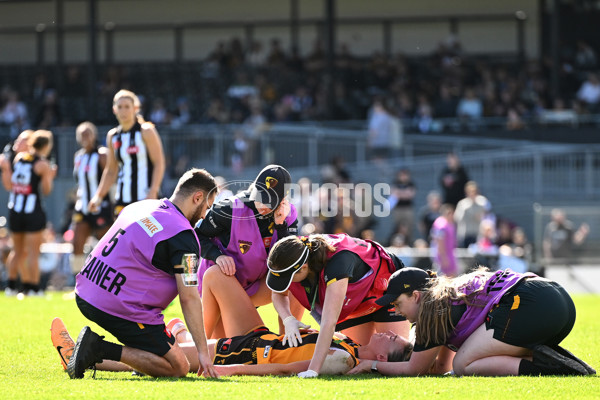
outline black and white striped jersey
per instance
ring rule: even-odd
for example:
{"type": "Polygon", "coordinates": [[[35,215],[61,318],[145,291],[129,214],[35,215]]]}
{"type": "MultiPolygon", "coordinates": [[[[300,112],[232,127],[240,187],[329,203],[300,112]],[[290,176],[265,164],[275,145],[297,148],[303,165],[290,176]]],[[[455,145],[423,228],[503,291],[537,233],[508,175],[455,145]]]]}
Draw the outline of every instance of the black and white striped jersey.
{"type": "Polygon", "coordinates": [[[116,204],[129,204],[146,198],[148,192],[151,184],[153,165],[150,159],[147,147],[142,138],[141,126],[138,122],[127,132],[123,132],[120,126],[112,137],[112,145],[116,159],[119,164],[119,170],[115,200],[116,204]]]}
{"type": "Polygon", "coordinates": [[[34,165],[40,158],[31,154],[24,154],[13,166],[13,172],[11,177],[12,189],[9,197],[8,208],[14,212],[25,214],[31,214],[37,211],[41,211],[40,189],[39,189],[41,177],[34,172],[34,165]]]}
{"type": "MultiPolygon", "coordinates": [[[[86,215],[88,214],[88,205],[91,198],[97,191],[101,178],[103,170],[100,161],[99,147],[95,147],[90,153],[82,149],[75,153],[73,174],[77,184],[77,200],[75,206],[75,210],[86,215]]],[[[102,201],[108,200],[108,194],[102,201]]]]}

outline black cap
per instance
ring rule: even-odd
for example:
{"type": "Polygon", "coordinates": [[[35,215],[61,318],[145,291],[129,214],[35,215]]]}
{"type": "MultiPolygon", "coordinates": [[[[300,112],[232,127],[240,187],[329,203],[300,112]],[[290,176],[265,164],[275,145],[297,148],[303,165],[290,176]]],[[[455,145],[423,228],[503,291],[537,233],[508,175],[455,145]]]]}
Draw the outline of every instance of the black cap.
{"type": "Polygon", "coordinates": [[[308,247],[305,247],[299,258],[289,266],[285,266],[281,269],[277,270],[268,265],[269,272],[266,281],[267,286],[273,291],[279,293],[285,292],[291,284],[294,276],[306,262],[310,251],[308,247]]]}
{"type": "Polygon", "coordinates": [[[258,175],[254,182],[254,186],[250,194],[250,200],[257,201],[267,206],[273,210],[276,208],[287,194],[286,188],[291,182],[291,176],[285,168],[279,165],[272,164],[265,167],[258,175]]]}
{"type": "Polygon", "coordinates": [[[427,286],[430,277],[427,272],[421,269],[412,267],[405,267],[392,274],[389,280],[387,288],[383,296],[376,300],[376,304],[383,306],[387,306],[403,293],[408,293],[416,290],[420,290],[427,286]]]}

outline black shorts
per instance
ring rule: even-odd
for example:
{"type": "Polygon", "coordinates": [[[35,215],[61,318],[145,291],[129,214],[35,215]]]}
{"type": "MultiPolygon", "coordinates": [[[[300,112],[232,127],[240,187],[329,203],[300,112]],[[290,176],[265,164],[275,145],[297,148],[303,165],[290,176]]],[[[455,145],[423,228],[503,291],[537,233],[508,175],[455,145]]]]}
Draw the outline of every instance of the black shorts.
{"type": "Polygon", "coordinates": [[[393,307],[389,308],[383,307],[374,312],[370,314],[355,318],[345,320],[337,324],[335,328],[336,331],[341,331],[352,327],[370,322],[398,322],[407,320],[405,317],[400,315],[396,315],[393,307]]]}
{"type": "Polygon", "coordinates": [[[486,328],[494,330],[493,338],[508,344],[521,347],[530,348],[538,344],[557,345],[566,337],[574,326],[576,313],[574,303],[565,289],[555,282],[537,279],[525,279],[503,296],[498,306],[490,311],[486,319],[486,328]]]}
{"type": "Polygon", "coordinates": [[[76,301],[77,305],[84,316],[88,319],[96,323],[104,329],[109,332],[119,341],[126,346],[146,351],[162,357],[169,351],[175,342],[175,338],[166,328],[165,324],[157,325],[151,325],[138,323],[123,319],[109,314],[93,306],[77,296],[76,301]]]}
{"type": "Polygon", "coordinates": [[[17,213],[10,209],[9,216],[9,227],[12,232],[20,233],[25,232],[37,232],[45,229],[47,219],[44,211],[40,210],[34,212],[29,214],[23,213],[17,213]]]}
{"type": "Polygon", "coordinates": [[[74,211],[72,218],[72,222],[75,223],[86,222],[90,226],[92,230],[104,228],[111,225],[113,221],[113,214],[112,207],[101,207],[99,214],[84,214],[79,211],[74,211]]]}

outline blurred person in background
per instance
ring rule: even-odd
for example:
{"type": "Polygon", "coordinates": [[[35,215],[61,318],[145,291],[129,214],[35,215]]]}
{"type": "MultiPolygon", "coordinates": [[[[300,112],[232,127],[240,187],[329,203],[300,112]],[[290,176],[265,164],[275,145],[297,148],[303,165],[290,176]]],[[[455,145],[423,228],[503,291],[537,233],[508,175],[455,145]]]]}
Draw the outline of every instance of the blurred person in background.
{"type": "Polygon", "coordinates": [[[393,218],[396,233],[402,233],[405,237],[406,241],[410,243],[413,239],[413,231],[415,222],[414,207],[414,200],[417,193],[416,186],[411,177],[410,171],[406,168],[402,168],[397,172],[395,180],[392,183],[391,193],[389,200],[393,218]]]}
{"type": "Polygon", "coordinates": [[[73,254],[71,265],[73,274],[77,274],[83,266],[85,258],[84,251],[84,244],[93,233],[97,240],[102,237],[110,227],[113,221],[112,206],[108,193],[104,196],[97,211],[92,213],[88,208],[91,198],[96,192],[99,186],[101,177],[107,161],[107,147],[99,146],[97,140],[97,128],[92,122],[82,122],[76,129],[76,139],[81,148],[74,154],[74,168],[73,172],[77,185],[77,198],[72,216],[73,232],[73,254]]]}
{"type": "Polygon", "coordinates": [[[105,197],[109,192],[113,183],[117,182],[114,212],[117,216],[125,206],[134,202],[145,199],[154,199],[158,198],[165,170],[165,158],[160,137],[153,124],[145,121],[140,114],[141,103],[138,97],[133,92],[126,90],[121,90],[113,97],[113,112],[118,121],[119,125],[108,132],[106,141],[107,149],[107,160],[99,185],[89,202],[88,207],[89,212],[93,213],[98,212],[105,197]]]}
{"type": "Polygon", "coordinates": [[[454,252],[457,244],[456,237],[456,229],[454,223],[454,207],[450,204],[443,204],[440,208],[440,215],[435,221],[432,227],[431,234],[431,246],[435,255],[435,261],[440,272],[445,275],[452,277],[458,274],[458,270],[457,261],[454,252]]]}
{"type": "Polygon", "coordinates": [[[465,197],[465,186],[469,179],[468,175],[465,169],[461,164],[459,157],[454,153],[451,152],[447,154],[446,161],[446,165],[440,173],[439,181],[442,188],[443,198],[443,203],[447,203],[453,205],[455,208],[459,201],[465,197]]]}
{"type": "Polygon", "coordinates": [[[564,262],[568,264],[573,261],[573,253],[574,247],[579,246],[583,243],[589,233],[590,229],[588,223],[583,223],[576,230],[574,225],[567,217],[565,211],[559,208],[556,208],[551,211],[551,221],[547,224],[544,234],[543,245],[544,257],[548,260],[559,262],[564,262]]]}
{"type": "Polygon", "coordinates": [[[465,184],[464,191],[466,197],[460,200],[457,205],[454,214],[454,220],[456,224],[457,236],[457,240],[459,247],[468,248],[471,244],[475,243],[480,232],[480,225],[490,207],[488,199],[479,193],[478,186],[475,181],[470,181],[465,184]]]}
{"type": "MultiPolygon", "coordinates": [[[[57,167],[48,160],[53,144],[53,136],[50,131],[37,130],[28,139],[29,151],[18,153],[14,160],[13,171],[10,184],[11,191],[8,203],[9,215],[9,225],[13,235],[14,255],[11,260],[9,270],[19,270],[23,291],[27,295],[34,295],[43,294],[39,287],[40,280],[39,259],[44,230],[46,226],[46,213],[42,205],[41,197],[49,195],[53,187],[53,182],[57,172],[57,167]]],[[[9,281],[9,288],[14,290],[15,282],[9,281]]]]}
{"type": "MultiPolygon", "coordinates": [[[[8,143],[3,150],[3,152],[0,156],[0,167],[2,175],[2,183],[5,189],[9,192],[11,192],[12,184],[13,165],[15,157],[20,153],[28,151],[28,141],[31,135],[35,131],[31,130],[25,130],[12,142],[8,143]]],[[[6,263],[7,269],[7,286],[5,290],[7,295],[14,295],[18,293],[17,283],[19,274],[18,267],[20,266],[11,261],[14,256],[14,250],[11,243],[9,252],[7,255],[6,263]]],[[[8,234],[9,230],[3,227],[8,234]]],[[[7,234],[7,240],[9,237],[7,234]]]]}
{"type": "Polygon", "coordinates": [[[421,238],[425,240],[429,245],[431,238],[431,229],[435,221],[440,215],[439,210],[442,204],[442,199],[440,193],[436,191],[430,191],[427,196],[425,205],[420,208],[418,214],[418,226],[421,234],[421,238]]]}

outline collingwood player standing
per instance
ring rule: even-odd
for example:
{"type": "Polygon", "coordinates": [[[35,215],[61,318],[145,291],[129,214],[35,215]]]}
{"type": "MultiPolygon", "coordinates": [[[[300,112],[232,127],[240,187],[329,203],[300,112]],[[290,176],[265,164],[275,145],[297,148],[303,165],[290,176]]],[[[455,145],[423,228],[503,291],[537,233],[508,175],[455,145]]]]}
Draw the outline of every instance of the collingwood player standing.
{"type": "Polygon", "coordinates": [[[9,212],[9,225],[13,235],[14,255],[10,261],[9,270],[19,270],[24,293],[34,295],[39,293],[40,274],[39,265],[40,246],[43,240],[43,232],[46,227],[46,214],[42,206],[41,196],[50,194],[56,174],[57,168],[47,160],[53,145],[53,137],[51,132],[46,130],[38,130],[31,135],[28,141],[30,151],[18,153],[14,160],[13,171],[10,186],[11,191],[8,204],[9,212]]]}
{"type": "Polygon", "coordinates": [[[76,139],[81,147],[75,154],[73,174],[77,182],[77,199],[72,219],[74,226],[72,270],[75,274],[81,270],[84,260],[84,245],[90,235],[94,233],[97,239],[101,238],[109,228],[112,222],[112,207],[108,194],[102,198],[99,210],[95,212],[89,212],[88,205],[91,198],[96,192],[107,160],[107,147],[97,145],[97,128],[92,122],[83,122],[76,128],[76,139]]]}
{"type": "Polygon", "coordinates": [[[98,188],[88,204],[89,211],[93,213],[97,211],[116,179],[117,185],[114,214],[118,215],[125,206],[134,202],[145,199],[155,199],[159,197],[159,193],[165,169],[165,160],[162,144],[157,131],[153,124],[145,121],[139,114],[141,104],[138,97],[132,91],[120,90],[113,98],[113,111],[120,125],[108,131],[106,143],[108,149],[106,165],[98,188]]]}

